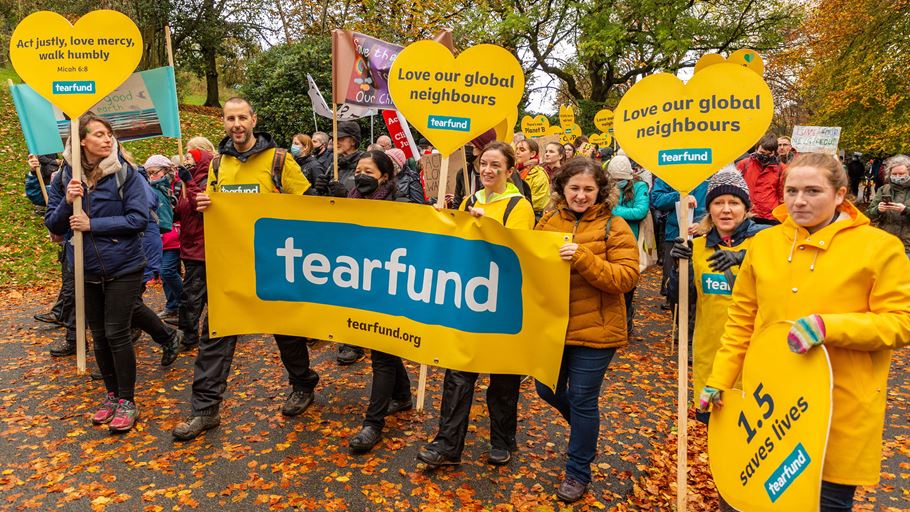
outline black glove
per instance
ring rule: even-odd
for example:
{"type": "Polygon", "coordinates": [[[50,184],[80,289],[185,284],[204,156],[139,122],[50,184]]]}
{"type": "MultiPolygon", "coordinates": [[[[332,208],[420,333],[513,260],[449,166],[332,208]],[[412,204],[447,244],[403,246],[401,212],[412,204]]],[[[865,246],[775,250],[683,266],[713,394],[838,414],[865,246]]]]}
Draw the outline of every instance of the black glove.
{"type": "Polygon", "coordinates": [[[745,250],[735,251],[727,251],[719,249],[707,258],[710,268],[715,271],[723,272],[734,266],[741,265],[744,259],[746,252],[745,250]]]}
{"type": "Polygon", "coordinates": [[[315,179],[313,185],[316,190],[321,196],[325,196],[329,195],[328,190],[328,185],[330,178],[328,174],[318,174],[315,179]]]}
{"type": "Polygon", "coordinates": [[[671,256],[676,259],[691,259],[692,255],[692,244],[691,240],[685,240],[682,238],[676,238],[670,252],[671,256]]]}
{"type": "Polygon", "coordinates": [[[328,189],[328,195],[336,197],[341,197],[343,198],[348,196],[348,191],[340,182],[335,180],[330,180],[327,185],[328,189]]]}
{"type": "Polygon", "coordinates": [[[178,172],[178,176],[182,181],[187,183],[192,181],[192,175],[189,170],[185,167],[179,165],[177,172],[178,172]]]}

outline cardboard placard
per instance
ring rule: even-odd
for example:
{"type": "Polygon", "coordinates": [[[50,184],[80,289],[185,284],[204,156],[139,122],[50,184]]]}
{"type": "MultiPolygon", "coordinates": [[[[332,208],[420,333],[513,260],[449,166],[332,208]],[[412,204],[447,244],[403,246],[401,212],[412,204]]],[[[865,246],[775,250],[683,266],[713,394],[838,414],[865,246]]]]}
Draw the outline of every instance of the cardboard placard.
{"type": "Polygon", "coordinates": [[[526,137],[539,137],[547,134],[550,127],[550,123],[547,117],[542,114],[534,117],[525,115],[522,119],[521,124],[522,133],[524,133],[526,137]]]}
{"type": "MultiPolygon", "coordinates": [[[[438,153],[427,155],[423,155],[420,159],[420,164],[423,175],[426,196],[432,198],[438,196],[439,182],[443,155],[438,153]]],[[[447,178],[447,185],[446,190],[450,193],[454,193],[457,176],[461,173],[465,165],[462,151],[455,151],[449,158],[449,168],[447,178]]]]}

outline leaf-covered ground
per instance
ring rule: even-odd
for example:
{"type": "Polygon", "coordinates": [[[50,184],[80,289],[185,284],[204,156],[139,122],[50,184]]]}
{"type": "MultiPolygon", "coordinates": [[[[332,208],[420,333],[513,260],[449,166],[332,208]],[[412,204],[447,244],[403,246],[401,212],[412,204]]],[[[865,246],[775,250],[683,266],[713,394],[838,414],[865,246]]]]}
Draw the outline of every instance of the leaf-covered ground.
{"type": "MultiPolygon", "coordinates": [[[[272,338],[246,337],[238,344],[220,427],[189,443],[173,443],[169,430],[187,414],[192,374],[193,353],[183,354],[171,369],[159,368],[160,350],[145,336],[138,344],[139,374],[137,401],[143,416],[138,428],[124,436],[113,436],[88,421],[102,394],[101,385],[75,373],[75,358],[53,359],[46,350],[63,332],[34,323],[30,315],[44,311],[57,291],[53,282],[25,288],[7,288],[0,293],[5,306],[0,315],[0,473],[0,508],[14,510],[354,510],[564,510],[553,494],[562,477],[568,428],[555,412],[537,398],[531,381],[524,382],[520,406],[519,453],[508,467],[496,468],[486,464],[488,424],[480,379],[462,466],[429,472],[415,461],[416,450],[435,433],[442,372],[431,371],[427,411],[401,413],[388,421],[383,442],[368,455],[356,456],[349,453],[346,440],[358,430],[368,399],[370,373],[367,361],[344,369],[334,364],[334,345],[320,344],[313,349],[314,366],[322,377],[315,404],[299,418],[284,418],[278,411],[289,390],[272,338]]],[[[675,424],[676,371],[673,356],[669,355],[670,317],[659,309],[658,273],[648,272],[639,290],[638,336],[610,365],[601,400],[603,421],[592,491],[573,510],[672,510],[675,506],[676,445],[675,424]]],[[[877,488],[860,490],[858,510],[910,510],[910,411],[908,407],[910,358],[907,350],[896,352],[892,366],[882,482],[877,488]]],[[[689,510],[716,510],[716,496],[706,465],[704,428],[689,424],[689,510]]],[[[161,307],[161,287],[153,287],[147,295],[153,307],[161,307]]],[[[416,389],[416,365],[408,365],[416,389]]]]}

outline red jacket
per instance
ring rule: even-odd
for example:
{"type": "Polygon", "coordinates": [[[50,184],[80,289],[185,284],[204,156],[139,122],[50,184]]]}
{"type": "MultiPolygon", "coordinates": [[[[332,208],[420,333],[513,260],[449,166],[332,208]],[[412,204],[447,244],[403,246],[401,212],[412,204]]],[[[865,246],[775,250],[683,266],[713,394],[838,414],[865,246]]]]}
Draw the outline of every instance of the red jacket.
{"type": "Polygon", "coordinates": [[[773,163],[763,167],[758,161],[755,154],[746,159],[741,161],[737,164],[737,168],[743,176],[750,190],[750,200],[752,204],[751,212],[757,217],[765,219],[774,219],[771,213],[773,209],[783,202],[783,178],[784,174],[779,163],[773,163]]]}
{"type": "Polygon", "coordinates": [[[192,180],[184,184],[184,190],[179,197],[177,206],[175,210],[175,217],[180,220],[180,257],[187,260],[200,261],[205,261],[204,229],[203,214],[196,211],[195,195],[206,190],[207,178],[209,165],[213,157],[210,153],[201,150],[199,159],[191,170],[192,180]]]}

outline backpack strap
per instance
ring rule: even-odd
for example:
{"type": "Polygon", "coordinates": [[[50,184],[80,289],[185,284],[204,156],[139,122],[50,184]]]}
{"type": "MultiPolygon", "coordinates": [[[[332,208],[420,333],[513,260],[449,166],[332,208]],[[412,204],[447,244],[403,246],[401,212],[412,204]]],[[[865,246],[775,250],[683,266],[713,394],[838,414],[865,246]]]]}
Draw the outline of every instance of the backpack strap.
{"type": "Polygon", "coordinates": [[[512,196],[509,200],[504,213],[502,222],[503,226],[505,226],[510,215],[513,210],[519,202],[525,198],[517,196],[512,196]]]}
{"type": "Polygon", "coordinates": [[[475,195],[471,194],[467,199],[465,203],[465,206],[464,211],[469,211],[476,203],[476,199],[475,195]]]}
{"type": "Polygon", "coordinates": [[[123,198],[123,187],[127,181],[128,175],[128,164],[124,163],[115,175],[117,186],[117,191],[122,201],[123,198]]]}
{"type": "Polygon", "coordinates": [[[282,148],[277,148],[274,153],[271,169],[271,177],[274,184],[279,193],[283,192],[282,185],[282,176],[285,159],[287,151],[282,148]]]}
{"type": "Polygon", "coordinates": [[[608,219],[608,220],[605,226],[605,232],[604,243],[606,244],[609,240],[612,222],[615,216],[611,215],[608,219]]]}
{"type": "Polygon", "coordinates": [[[219,154],[215,155],[211,162],[211,172],[209,177],[214,179],[210,179],[210,184],[214,190],[218,183],[220,162],[223,155],[219,154]]]}

